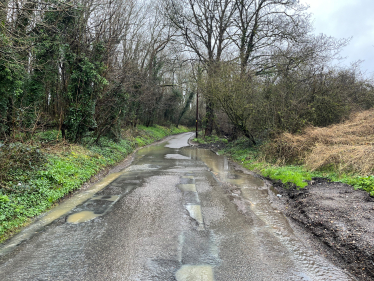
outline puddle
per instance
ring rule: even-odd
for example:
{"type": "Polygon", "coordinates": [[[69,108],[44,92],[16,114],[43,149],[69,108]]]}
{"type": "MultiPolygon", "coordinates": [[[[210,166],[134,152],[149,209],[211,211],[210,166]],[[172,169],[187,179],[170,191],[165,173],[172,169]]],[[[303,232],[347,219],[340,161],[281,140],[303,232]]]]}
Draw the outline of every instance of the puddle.
{"type": "Polygon", "coordinates": [[[183,134],[177,135],[166,144],[165,147],[170,148],[172,148],[176,149],[188,146],[188,139],[189,139],[195,134],[193,133],[187,133],[183,134]]]}
{"type": "Polygon", "coordinates": [[[186,192],[191,191],[189,192],[194,192],[198,191],[196,189],[196,185],[194,184],[179,184],[178,186],[181,191],[186,192]]]}
{"type": "Polygon", "coordinates": [[[131,165],[128,169],[127,167],[126,171],[134,171],[138,170],[145,171],[156,170],[160,168],[160,167],[155,165],[149,164],[144,164],[142,165],[131,165]]]}
{"type": "Polygon", "coordinates": [[[68,215],[67,222],[72,224],[76,224],[89,221],[97,217],[101,216],[101,214],[95,214],[94,212],[90,211],[81,211],[83,212],[76,213],[69,216],[68,215]]]}
{"type": "Polygon", "coordinates": [[[201,206],[199,205],[186,205],[186,209],[187,209],[191,217],[194,219],[201,225],[203,224],[203,218],[201,210],[201,206]]]}
{"type": "Polygon", "coordinates": [[[1,247],[0,248],[0,255],[4,255],[12,250],[23,241],[28,239],[32,237],[38,230],[47,225],[66,214],[76,207],[89,199],[94,196],[94,195],[120,176],[123,172],[111,174],[102,179],[102,180],[85,191],[77,194],[54,208],[41,217],[35,222],[27,227],[1,247]]]}
{"type": "Polygon", "coordinates": [[[95,196],[86,202],[83,206],[83,208],[87,208],[86,210],[75,213],[69,215],[66,221],[69,223],[75,224],[89,221],[97,217],[104,215],[115,202],[117,202],[120,197],[121,196],[115,195],[104,195],[100,196],[95,196]],[[93,204],[91,203],[96,202],[93,204]]]}
{"type": "Polygon", "coordinates": [[[176,273],[176,277],[177,281],[214,281],[214,276],[212,267],[208,265],[183,265],[176,273]]]}
{"type": "Polygon", "coordinates": [[[108,195],[104,195],[102,196],[95,196],[90,199],[93,200],[104,200],[108,201],[115,202],[119,199],[119,196],[117,195],[112,195],[114,196],[108,195]]]}
{"type": "Polygon", "coordinates": [[[166,154],[165,157],[167,159],[183,160],[189,160],[192,158],[188,157],[178,154],[166,154]]]}

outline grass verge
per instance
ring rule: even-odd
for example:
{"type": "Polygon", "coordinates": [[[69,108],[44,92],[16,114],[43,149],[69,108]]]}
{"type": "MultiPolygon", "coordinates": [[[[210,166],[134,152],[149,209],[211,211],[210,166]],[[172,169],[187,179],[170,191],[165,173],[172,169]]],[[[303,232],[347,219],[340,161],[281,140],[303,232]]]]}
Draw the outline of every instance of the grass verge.
{"type": "Polygon", "coordinates": [[[324,178],[332,181],[345,183],[351,185],[356,189],[361,189],[369,192],[371,196],[374,196],[374,175],[361,175],[356,172],[346,173],[330,167],[327,169],[321,169],[317,171],[313,171],[303,164],[299,165],[284,164],[278,159],[273,159],[273,161],[267,161],[261,148],[261,146],[254,147],[250,147],[247,139],[240,139],[231,143],[224,149],[219,151],[219,154],[225,154],[229,156],[234,160],[249,170],[253,170],[265,177],[267,177],[273,180],[279,180],[287,186],[295,185],[296,187],[301,188],[305,187],[312,178],[324,178]]]}
{"type": "Polygon", "coordinates": [[[140,126],[136,129],[127,130],[123,132],[124,138],[118,143],[103,137],[98,144],[92,143],[93,139],[87,138],[84,145],[69,144],[61,141],[57,131],[40,132],[30,144],[14,143],[6,145],[0,144],[0,243],[17,233],[21,227],[31,221],[30,219],[46,211],[62,198],[73,191],[78,189],[93,176],[103,169],[114,165],[121,161],[138,147],[145,146],[170,135],[190,131],[184,126],[168,128],[157,125],[153,127],[146,127],[140,126]]]}

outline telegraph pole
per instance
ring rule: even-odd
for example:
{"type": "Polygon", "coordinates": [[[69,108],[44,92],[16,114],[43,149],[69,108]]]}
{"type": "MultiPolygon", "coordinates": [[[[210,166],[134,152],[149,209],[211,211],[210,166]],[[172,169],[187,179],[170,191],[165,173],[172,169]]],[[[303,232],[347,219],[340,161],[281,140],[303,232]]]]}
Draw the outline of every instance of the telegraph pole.
{"type": "Polygon", "coordinates": [[[198,91],[197,89],[196,96],[196,101],[197,99],[196,106],[196,138],[198,138],[198,91]]]}

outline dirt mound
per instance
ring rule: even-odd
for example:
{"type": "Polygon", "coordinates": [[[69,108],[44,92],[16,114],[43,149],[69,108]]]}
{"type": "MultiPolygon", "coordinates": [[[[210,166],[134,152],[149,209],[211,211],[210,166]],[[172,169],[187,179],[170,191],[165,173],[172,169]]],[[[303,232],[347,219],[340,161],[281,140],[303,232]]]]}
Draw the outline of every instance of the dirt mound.
{"type": "Polygon", "coordinates": [[[282,210],[284,214],[291,218],[305,230],[313,234],[318,240],[323,242],[330,250],[327,256],[332,253],[335,257],[329,257],[334,261],[346,268],[360,280],[374,280],[374,199],[369,196],[367,192],[355,190],[351,186],[340,183],[332,183],[319,179],[315,179],[307,187],[301,190],[291,189],[286,189],[280,184],[275,183],[274,188],[283,197],[274,197],[273,200],[278,208],[282,210]]]}
{"type": "Polygon", "coordinates": [[[341,124],[334,125],[324,128],[309,127],[301,135],[285,133],[276,139],[271,143],[263,147],[263,152],[271,157],[275,157],[286,163],[302,163],[312,170],[316,170],[331,167],[342,172],[356,172],[362,175],[368,175],[373,173],[374,169],[374,109],[361,112],[352,115],[350,119],[341,124]]]}

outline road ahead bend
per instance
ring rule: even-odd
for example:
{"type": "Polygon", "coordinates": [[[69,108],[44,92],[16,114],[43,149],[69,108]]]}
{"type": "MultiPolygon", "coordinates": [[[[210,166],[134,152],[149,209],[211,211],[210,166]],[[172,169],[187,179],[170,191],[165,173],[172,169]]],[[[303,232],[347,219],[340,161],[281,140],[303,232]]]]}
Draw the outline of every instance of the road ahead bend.
{"type": "Polygon", "coordinates": [[[192,135],[187,133],[173,137],[170,141],[139,150],[133,164],[119,174],[103,190],[88,195],[84,202],[65,212],[51,223],[38,229],[31,226],[4,246],[0,252],[0,280],[88,280],[174,280],[181,281],[288,280],[354,280],[343,271],[303,246],[303,242],[297,239],[284,216],[270,205],[268,198],[268,189],[260,179],[232,169],[228,160],[209,151],[188,146],[187,141],[192,135]],[[19,244],[21,237],[29,238],[19,244]],[[9,245],[14,246],[10,252],[9,245]]]}

